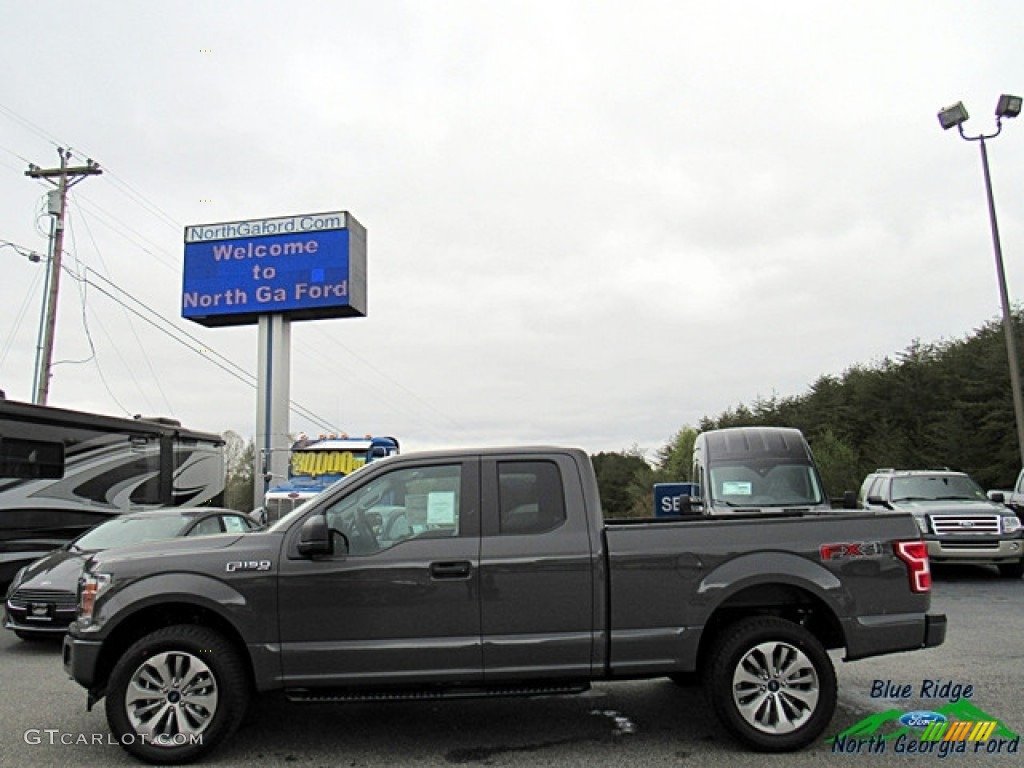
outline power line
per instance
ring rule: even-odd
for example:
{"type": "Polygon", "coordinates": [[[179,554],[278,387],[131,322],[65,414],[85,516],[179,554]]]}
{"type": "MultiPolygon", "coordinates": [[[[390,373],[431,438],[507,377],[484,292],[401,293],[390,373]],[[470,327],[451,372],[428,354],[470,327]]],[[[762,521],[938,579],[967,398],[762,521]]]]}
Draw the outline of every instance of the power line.
{"type": "MultiPolygon", "coordinates": [[[[161,378],[154,368],[151,358],[141,340],[136,327],[127,311],[124,311],[124,316],[159,393],[169,412],[175,412],[161,383],[161,378]]],[[[83,225],[101,265],[106,271],[110,271],[105,262],[101,251],[93,235],[87,219],[82,213],[81,206],[74,200],[82,220],[83,225]]],[[[129,371],[143,396],[148,400],[146,390],[138,383],[130,366],[129,371]]],[[[83,304],[85,299],[84,287],[81,293],[83,304]]],[[[72,226],[72,234],[74,237],[74,230],[72,226]]]]}
{"type": "Polygon", "coordinates": [[[321,335],[332,344],[342,349],[372,371],[401,391],[438,415],[460,430],[465,430],[464,426],[455,419],[421,398],[398,381],[344,344],[321,330],[321,335]]]}
{"type": "MultiPolygon", "coordinates": [[[[169,254],[163,246],[151,240],[118,217],[83,195],[78,194],[75,201],[83,211],[88,207],[98,220],[124,239],[132,243],[164,266],[175,272],[180,264],[168,261],[169,254]]],[[[120,192],[167,226],[183,230],[183,225],[173,216],[148,198],[117,173],[105,166],[105,178],[120,192]]],[[[348,348],[335,341],[334,342],[401,392],[460,430],[465,428],[458,421],[431,404],[348,348]]],[[[33,132],[58,148],[63,144],[42,128],[10,108],[0,104],[0,112],[33,132]]],[[[370,387],[366,391],[390,408],[422,416],[420,409],[412,410],[385,399],[377,389],[370,387]]],[[[68,153],[90,162],[90,158],[79,150],[68,149],[68,153]]],[[[316,416],[311,420],[324,427],[323,417],[316,416]]],[[[21,157],[16,153],[6,150],[16,157],[21,157]]],[[[206,349],[206,344],[196,341],[206,349]]]]}
{"type": "MultiPolygon", "coordinates": [[[[183,229],[182,225],[169,214],[137,190],[117,173],[113,173],[109,168],[105,169],[114,187],[118,187],[121,192],[170,226],[179,229],[183,229]]],[[[0,104],[0,112],[7,116],[11,120],[27,128],[32,132],[44,139],[55,147],[67,146],[67,142],[62,142],[50,134],[44,129],[5,105],[0,104]]],[[[27,164],[32,161],[11,150],[1,147],[0,148],[27,164]]],[[[91,157],[77,150],[70,149],[71,153],[88,162],[91,157]]]]}
{"type": "MultiPolygon", "coordinates": [[[[31,161],[20,154],[12,150],[7,147],[0,145],[0,149],[7,153],[16,158],[23,163],[27,164],[31,161]]],[[[14,169],[20,172],[22,168],[18,168],[14,169]]]]}
{"type": "MultiPolygon", "coordinates": [[[[107,393],[114,402],[126,415],[130,415],[130,411],[123,405],[112,389],[107,379],[94,342],[88,314],[87,284],[83,281],[77,281],[79,295],[82,325],[91,353],[90,357],[80,361],[61,361],[77,364],[86,363],[91,360],[94,364],[97,374],[107,393]]],[[[113,343],[111,338],[97,313],[96,322],[100,329],[111,343],[109,344],[148,404],[149,397],[135,375],[134,370],[124,359],[118,345],[113,343]]],[[[69,226],[74,250],[71,254],[75,260],[76,265],[81,265],[77,255],[78,251],[73,226],[69,226]]],[[[75,274],[65,265],[64,269],[71,275],[75,274]]],[[[68,217],[69,224],[73,223],[73,218],[68,217]]],[[[148,357],[143,352],[144,358],[148,361],[148,357]]],[[[129,326],[134,328],[129,319],[129,326]]]]}
{"type": "Polygon", "coordinates": [[[130,185],[116,174],[111,174],[111,182],[116,186],[120,186],[123,193],[142,207],[171,227],[179,231],[185,227],[161,208],[137,191],[130,185]]]}
{"type": "Polygon", "coordinates": [[[55,147],[59,147],[62,142],[47,133],[44,129],[2,104],[0,104],[0,112],[8,116],[8,118],[22,125],[46,140],[55,147]]]}
{"type": "Polygon", "coordinates": [[[0,353],[0,368],[3,365],[13,345],[14,340],[27,312],[31,300],[34,298],[37,286],[43,273],[41,270],[37,270],[34,275],[20,307],[17,313],[14,324],[1,352],[0,353]]]}
{"type": "MultiPolygon", "coordinates": [[[[219,368],[240,381],[255,389],[257,385],[256,376],[208,346],[205,342],[177,326],[141,302],[125,290],[94,270],[85,268],[86,274],[75,278],[84,281],[124,308],[179,344],[198,354],[219,368]],[[109,290],[93,281],[90,277],[98,278],[115,290],[167,325],[172,330],[162,327],[154,320],[128,304],[109,290]],[[182,337],[199,346],[191,346],[182,337]]],[[[344,431],[328,420],[291,399],[290,410],[294,413],[329,431],[344,431]]]]}
{"type": "Polygon", "coordinates": [[[140,247],[143,252],[152,257],[162,265],[173,271],[177,271],[178,265],[157,254],[160,252],[169,256],[168,252],[164,248],[130,226],[121,221],[84,195],[78,194],[76,198],[79,207],[85,210],[90,207],[94,209],[91,213],[114,232],[135,246],[140,247]],[[137,240],[125,234],[123,230],[128,230],[137,240]],[[145,248],[145,243],[153,248],[145,248]]]}
{"type": "Polygon", "coordinates": [[[42,258],[41,254],[27,247],[19,245],[10,241],[0,239],[0,248],[5,247],[9,247],[11,248],[21,255],[36,263],[40,262],[42,258]]]}
{"type": "MultiPolygon", "coordinates": [[[[90,357],[80,361],[62,361],[79,364],[94,361],[97,374],[107,393],[124,414],[130,415],[131,413],[118,398],[113,391],[100,363],[88,321],[85,283],[80,281],[79,284],[82,320],[84,329],[91,353],[90,357]]],[[[130,367],[121,358],[122,362],[128,370],[130,375],[138,387],[139,385],[130,367]]],[[[97,316],[97,322],[109,340],[109,335],[97,316]]],[[[111,344],[116,354],[121,357],[117,345],[111,344]]],[[[73,274],[69,269],[65,267],[69,274],[73,274]]]]}
{"type": "Polygon", "coordinates": [[[146,317],[101,287],[89,281],[89,274],[99,279],[148,313],[154,316],[171,328],[176,333],[194,343],[199,347],[188,347],[193,351],[203,355],[209,360],[210,355],[204,354],[204,350],[210,353],[221,361],[226,366],[254,381],[255,376],[242,367],[209,347],[207,343],[177,326],[172,322],[142,302],[129,292],[95,270],[86,268],[86,275],[82,278],[129,311],[135,314],[169,335],[171,333],[156,325],[154,321],[146,317]]]}

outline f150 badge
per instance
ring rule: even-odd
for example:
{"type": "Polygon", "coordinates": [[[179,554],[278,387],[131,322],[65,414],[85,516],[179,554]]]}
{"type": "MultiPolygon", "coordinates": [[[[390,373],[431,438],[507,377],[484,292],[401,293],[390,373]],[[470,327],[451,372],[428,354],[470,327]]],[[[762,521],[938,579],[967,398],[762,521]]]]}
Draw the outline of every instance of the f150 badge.
{"type": "Polygon", "coordinates": [[[269,571],[272,564],[270,560],[250,560],[248,561],[231,561],[226,564],[226,571],[230,573],[238,571],[269,571]]]}

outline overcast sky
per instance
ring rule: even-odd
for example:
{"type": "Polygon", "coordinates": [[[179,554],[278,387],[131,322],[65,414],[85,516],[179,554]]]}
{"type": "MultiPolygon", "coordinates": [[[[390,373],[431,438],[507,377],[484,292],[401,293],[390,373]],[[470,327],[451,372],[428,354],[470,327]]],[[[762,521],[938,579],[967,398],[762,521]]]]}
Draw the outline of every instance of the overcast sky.
{"type": "MultiPolygon", "coordinates": [[[[343,430],[397,435],[406,450],[457,445],[545,443],[578,445],[591,452],[639,447],[651,455],[681,427],[759,397],[803,395],[816,378],[897,354],[912,342],[963,337],[1001,313],[978,146],[940,129],[936,111],[962,98],[971,114],[968,133],[991,132],[999,93],[1024,93],[1024,25],[1019,0],[892,2],[495,1],[237,2],[0,2],[0,239],[45,254],[49,217],[40,214],[48,184],[24,176],[28,162],[53,168],[59,144],[98,162],[106,173],[83,180],[71,192],[50,404],[114,414],[170,415],[197,429],[255,434],[255,388],[214,363],[256,372],[257,328],[206,329],[180,317],[184,226],[346,209],[368,229],[368,317],[293,324],[291,398],[343,430]],[[74,275],[117,286],[197,339],[182,346],[74,275]]],[[[10,399],[30,400],[44,269],[10,247],[0,247],[0,386],[10,399]]],[[[1024,291],[1024,125],[1010,120],[989,151],[1011,300],[1024,291]]],[[[323,430],[294,414],[292,432],[323,430]]]]}

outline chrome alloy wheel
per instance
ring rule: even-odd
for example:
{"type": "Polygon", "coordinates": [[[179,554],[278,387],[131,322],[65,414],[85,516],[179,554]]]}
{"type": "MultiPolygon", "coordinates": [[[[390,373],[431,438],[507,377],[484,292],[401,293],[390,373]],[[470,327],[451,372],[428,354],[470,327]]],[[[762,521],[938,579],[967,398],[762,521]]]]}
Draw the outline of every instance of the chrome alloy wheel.
{"type": "Polygon", "coordinates": [[[820,691],[820,683],[814,665],[803,651],[791,644],[779,641],[769,641],[754,646],[741,658],[734,671],[732,681],[733,700],[741,716],[753,728],[768,734],[783,734],[792,732],[803,726],[816,710],[820,691]]]}
{"type": "Polygon", "coordinates": [[[217,683],[209,667],[195,655],[179,651],[170,651],[157,654],[143,661],[131,676],[125,693],[124,706],[131,726],[141,738],[156,746],[179,747],[203,733],[209,725],[217,711],[218,697],[217,683]]]}

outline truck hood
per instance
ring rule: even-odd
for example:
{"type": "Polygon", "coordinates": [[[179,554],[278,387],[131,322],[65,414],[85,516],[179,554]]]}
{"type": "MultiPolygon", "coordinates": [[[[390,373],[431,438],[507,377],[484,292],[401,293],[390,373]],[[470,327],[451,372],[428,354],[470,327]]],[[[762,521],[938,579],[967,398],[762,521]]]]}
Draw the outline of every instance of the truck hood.
{"type": "Polygon", "coordinates": [[[919,516],[935,514],[944,515],[975,515],[980,514],[1013,515],[1013,512],[1003,505],[995,502],[985,501],[980,500],[976,501],[956,499],[957,500],[930,500],[893,502],[892,506],[898,510],[912,513],[919,516]]]}
{"type": "Polygon", "coordinates": [[[180,560],[189,556],[227,548],[246,536],[263,535],[259,533],[226,533],[187,538],[181,538],[150,542],[118,548],[97,553],[88,561],[91,569],[101,568],[121,562],[152,560],[170,557],[180,560]]]}

